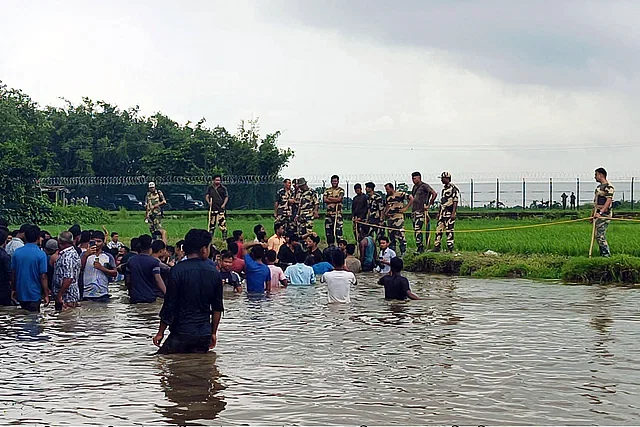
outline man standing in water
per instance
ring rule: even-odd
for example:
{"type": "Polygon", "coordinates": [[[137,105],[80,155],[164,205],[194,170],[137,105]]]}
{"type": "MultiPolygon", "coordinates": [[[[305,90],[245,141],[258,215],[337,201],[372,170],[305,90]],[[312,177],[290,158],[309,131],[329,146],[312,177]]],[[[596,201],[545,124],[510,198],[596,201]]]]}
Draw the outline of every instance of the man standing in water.
{"type": "Polygon", "coordinates": [[[221,175],[215,175],[212,184],[208,189],[205,198],[209,205],[210,213],[210,219],[209,230],[213,237],[217,225],[220,228],[223,240],[227,240],[226,210],[226,206],[229,200],[227,188],[221,184],[222,180],[221,175]]]}
{"type": "Polygon", "coordinates": [[[187,254],[187,260],[179,263],[171,269],[171,279],[168,284],[165,299],[160,314],[160,324],[158,332],[153,339],[153,343],[160,348],[157,352],[161,354],[182,353],[204,353],[214,348],[217,342],[217,332],[223,309],[223,289],[220,275],[214,264],[208,261],[212,235],[205,230],[191,229],[185,237],[184,249],[187,254]],[[167,326],[172,331],[163,345],[162,342],[167,326]]]}
{"type": "Polygon", "coordinates": [[[449,252],[453,252],[454,244],[454,231],[455,221],[459,197],[459,191],[457,187],[451,183],[451,174],[448,172],[442,172],[441,177],[441,181],[444,186],[441,193],[440,208],[437,220],[436,237],[433,252],[440,252],[441,248],[441,243],[443,235],[446,230],[447,238],[447,245],[449,252]]]}
{"type": "Polygon", "coordinates": [[[437,196],[437,192],[428,184],[422,181],[420,172],[414,172],[412,175],[412,180],[414,184],[411,195],[409,197],[409,203],[412,207],[412,217],[415,235],[417,250],[418,254],[425,251],[424,242],[425,234],[423,230],[426,222],[426,233],[430,232],[430,219],[428,216],[428,211],[430,207],[434,202],[437,196]]]}
{"type": "Polygon", "coordinates": [[[153,235],[157,232],[160,232],[162,236],[162,240],[166,242],[166,232],[162,227],[162,212],[161,207],[167,203],[162,191],[158,190],[154,182],[149,182],[148,187],[148,192],[145,199],[146,217],[149,226],[150,234],[153,235]]]}
{"type": "Polygon", "coordinates": [[[325,233],[327,241],[330,245],[336,242],[343,234],[343,224],[342,211],[343,201],[345,194],[345,190],[339,187],[339,178],[336,174],[331,177],[331,187],[325,190],[323,200],[326,205],[325,230],[325,233]]]}
{"type": "Polygon", "coordinates": [[[594,213],[595,228],[596,232],[595,237],[600,249],[600,255],[604,257],[611,257],[609,246],[606,237],[606,232],[612,217],[612,210],[613,196],[615,191],[613,186],[607,181],[607,171],[603,168],[599,168],[595,170],[595,179],[599,184],[596,188],[595,192],[594,205],[595,212],[594,213]]]}

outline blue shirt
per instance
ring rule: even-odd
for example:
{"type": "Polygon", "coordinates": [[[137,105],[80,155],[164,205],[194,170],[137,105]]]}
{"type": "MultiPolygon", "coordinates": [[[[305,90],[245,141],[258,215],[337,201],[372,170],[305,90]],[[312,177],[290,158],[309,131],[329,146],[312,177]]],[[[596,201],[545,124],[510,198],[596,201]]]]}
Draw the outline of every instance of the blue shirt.
{"type": "Polygon", "coordinates": [[[323,261],[312,266],[313,270],[316,275],[322,275],[327,272],[335,270],[334,269],[334,268],[330,263],[323,261]]]}
{"type": "Polygon", "coordinates": [[[16,275],[16,296],[18,301],[23,302],[33,302],[40,301],[42,297],[42,289],[40,281],[40,274],[47,274],[47,255],[34,243],[28,243],[24,246],[16,249],[11,259],[11,266],[16,275]]]}
{"type": "Polygon", "coordinates": [[[255,261],[248,253],[244,258],[245,262],[247,293],[264,293],[265,289],[265,283],[270,283],[271,279],[271,273],[267,265],[255,261]]]}
{"type": "Polygon", "coordinates": [[[316,284],[316,279],[315,274],[313,268],[302,263],[297,263],[286,268],[285,275],[289,283],[293,285],[307,285],[316,284]]]}

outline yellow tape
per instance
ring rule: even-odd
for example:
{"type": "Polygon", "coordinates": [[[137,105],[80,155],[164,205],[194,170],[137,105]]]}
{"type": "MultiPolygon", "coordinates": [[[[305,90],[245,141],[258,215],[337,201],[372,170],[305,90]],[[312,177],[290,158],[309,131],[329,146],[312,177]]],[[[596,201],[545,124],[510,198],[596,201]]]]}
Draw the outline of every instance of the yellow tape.
{"type": "MultiPolygon", "coordinates": [[[[455,233],[468,233],[481,232],[504,231],[551,226],[579,222],[593,219],[590,217],[577,219],[558,221],[549,223],[524,225],[511,227],[504,227],[481,229],[471,229],[455,230],[455,233]]],[[[377,228],[395,231],[401,231],[400,229],[381,225],[377,225],[355,220],[355,222],[364,225],[377,228]]],[[[412,229],[404,229],[403,231],[409,233],[427,233],[426,231],[416,231],[412,229]]],[[[430,230],[428,233],[435,234],[437,230],[430,230]]],[[[617,220],[626,220],[621,218],[610,218],[617,220]]],[[[631,220],[629,221],[640,222],[640,220],[631,220]]]]}

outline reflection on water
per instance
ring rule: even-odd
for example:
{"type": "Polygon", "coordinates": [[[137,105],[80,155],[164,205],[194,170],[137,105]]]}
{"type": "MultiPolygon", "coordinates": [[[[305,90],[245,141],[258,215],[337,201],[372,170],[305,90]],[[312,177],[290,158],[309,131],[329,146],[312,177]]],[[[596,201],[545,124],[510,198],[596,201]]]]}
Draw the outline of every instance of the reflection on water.
{"type": "Polygon", "coordinates": [[[158,410],[165,418],[178,425],[185,425],[188,421],[205,420],[214,420],[226,405],[220,393],[225,387],[219,383],[220,374],[216,365],[216,357],[214,352],[209,354],[188,356],[180,355],[158,356],[157,363],[161,376],[160,380],[161,388],[167,399],[173,405],[157,404],[158,410]]]}
{"type": "Polygon", "coordinates": [[[225,295],[226,305],[215,354],[157,356],[150,340],[157,328],[160,303],[134,306],[126,304],[126,292],[116,284],[111,291],[115,298],[109,304],[87,303],[77,310],[56,314],[51,306],[39,314],[28,314],[14,308],[0,308],[0,408],[4,424],[210,424],[501,424],[633,424],[640,418],[640,290],[609,287],[566,286],[515,280],[478,280],[409,275],[414,291],[425,298],[419,301],[384,301],[375,275],[361,275],[349,306],[327,305],[324,287],[292,287],[269,296],[225,295]]]}

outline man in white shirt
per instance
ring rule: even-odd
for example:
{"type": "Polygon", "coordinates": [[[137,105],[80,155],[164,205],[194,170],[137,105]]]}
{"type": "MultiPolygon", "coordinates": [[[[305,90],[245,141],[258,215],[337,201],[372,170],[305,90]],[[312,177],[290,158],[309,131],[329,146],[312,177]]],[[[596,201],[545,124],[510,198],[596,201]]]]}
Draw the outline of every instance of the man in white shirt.
{"type": "Polygon", "coordinates": [[[11,239],[6,245],[5,252],[11,257],[16,250],[24,246],[25,234],[29,226],[28,224],[23,224],[16,235],[16,236],[11,239]]]}
{"type": "Polygon", "coordinates": [[[357,281],[354,274],[344,269],[345,258],[343,253],[340,251],[335,251],[332,255],[332,264],[335,270],[325,273],[321,278],[321,283],[326,283],[327,287],[328,303],[341,303],[346,304],[350,303],[350,290],[351,286],[356,285],[357,281]]]}
{"type": "Polygon", "coordinates": [[[396,252],[389,247],[389,240],[386,236],[382,236],[378,239],[379,243],[380,251],[378,265],[375,270],[377,272],[383,274],[388,274],[391,270],[390,263],[392,258],[396,258],[396,252]]]}

